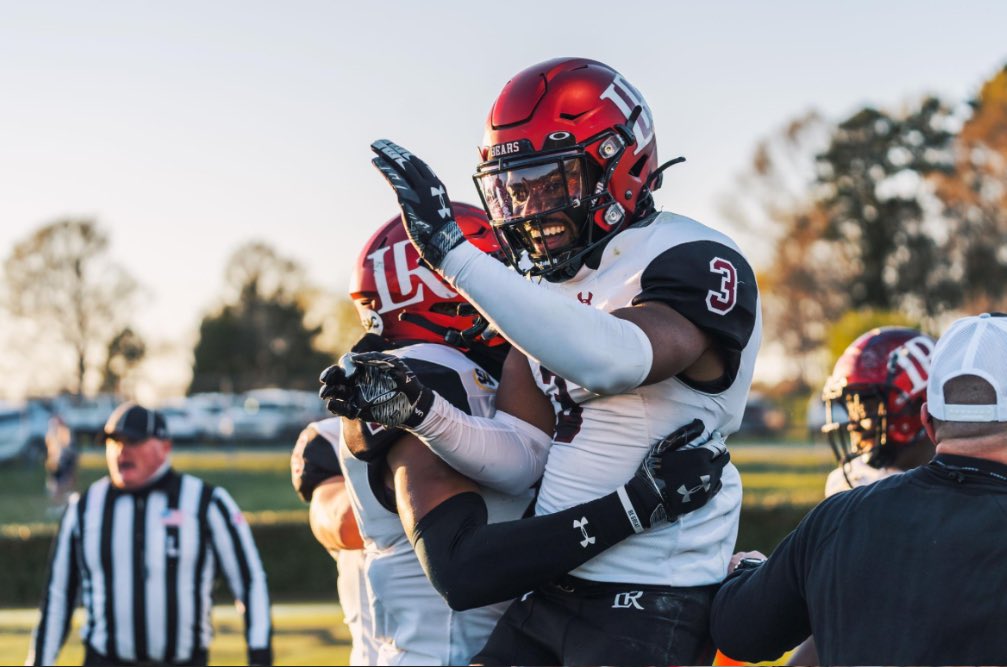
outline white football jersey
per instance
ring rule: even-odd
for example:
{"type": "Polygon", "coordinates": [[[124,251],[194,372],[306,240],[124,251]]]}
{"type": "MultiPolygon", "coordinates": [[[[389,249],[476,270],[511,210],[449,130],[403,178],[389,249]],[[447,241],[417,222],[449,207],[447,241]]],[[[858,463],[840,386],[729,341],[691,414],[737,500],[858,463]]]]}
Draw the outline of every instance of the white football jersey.
{"type": "MultiPolygon", "coordinates": [[[[350,665],[375,665],[378,653],[378,645],[373,634],[373,622],[369,605],[363,603],[367,600],[364,566],[364,552],[360,549],[338,551],[334,557],[337,564],[337,590],[344,621],[351,635],[350,665]]],[[[320,435],[331,444],[334,454],[338,457],[341,430],[339,418],[328,418],[311,424],[320,435]]]]}
{"type": "MultiPolygon", "coordinates": [[[[541,282],[541,286],[607,312],[648,301],[665,302],[710,336],[725,353],[726,379],[717,383],[695,383],[676,377],[616,395],[601,396],[554,375],[537,360],[529,359],[535,381],[552,402],[557,414],[557,425],[539,495],[536,515],[553,513],[612,492],[631,478],[651,445],[696,418],[703,420],[706,436],[716,431],[726,437],[738,429],[744,412],[762,332],[760,302],[753,272],[733,240],[689,218],[662,212],[615,235],[602,252],[597,268],[583,267],[573,279],[558,283],[541,282]]],[[[740,475],[731,463],[723,471],[721,492],[703,508],[680,518],[677,522],[634,535],[570,573],[588,580],[678,586],[694,586],[718,583],[724,578],[737,535],[741,501],[740,475]]]]}
{"type": "MultiPolygon", "coordinates": [[[[426,578],[398,517],[384,497],[384,483],[378,466],[370,466],[352,457],[344,437],[339,452],[353,509],[365,544],[365,571],[374,632],[379,642],[378,665],[433,665],[466,664],[484,644],[507,604],[503,603],[462,612],[452,611],[426,578]]],[[[497,381],[456,349],[442,345],[423,343],[387,351],[406,360],[423,383],[466,412],[478,416],[492,416],[497,381]]],[[[532,492],[511,496],[485,489],[480,492],[487,504],[490,522],[520,519],[532,500],[532,492]]],[[[364,438],[399,437],[400,432],[376,425],[344,420],[343,434],[356,427],[364,438]]]]}
{"type": "Polygon", "coordinates": [[[864,454],[851,460],[845,475],[841,466],[830,472],[827,478],[825,488],[825,498],[829,497],[838,493],[862,486],[865,486],[895,474],[901,474],[903,470],[888,467],[876,468],[867,463],[868,455],[864,454]]]}

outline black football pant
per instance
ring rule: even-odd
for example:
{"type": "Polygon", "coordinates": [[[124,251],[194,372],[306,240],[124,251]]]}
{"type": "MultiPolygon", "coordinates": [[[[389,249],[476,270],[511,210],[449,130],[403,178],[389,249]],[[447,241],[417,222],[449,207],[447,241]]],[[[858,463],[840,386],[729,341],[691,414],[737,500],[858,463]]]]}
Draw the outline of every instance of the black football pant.
{"type": "Polygon", "coordinates": [[[497,624],[486,645],[472,660],[472,664],[501,665],[683,665],[711,664],[714,650],[709,635],[710,608],[717,586],[681,588],[649,585],[589,582],[568,575],[513,602],[497,624]]]}

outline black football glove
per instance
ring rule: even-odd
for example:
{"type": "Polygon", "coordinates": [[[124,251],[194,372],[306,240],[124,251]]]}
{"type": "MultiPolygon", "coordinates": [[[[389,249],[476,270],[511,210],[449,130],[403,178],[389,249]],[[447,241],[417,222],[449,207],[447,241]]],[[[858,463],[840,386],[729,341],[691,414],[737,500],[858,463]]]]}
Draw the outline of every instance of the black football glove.
{"type": "Polygon", "coordinates": [[[335,448],[331,442],[319,433],[312,425],[302,431],[297,440],[291,455],[291,476],[293,487],[304,502],[310,503],[315,488],[326,480],[342,474],[335,448]]]}
{"type": "Polygon", "coordinates": [[[413,372],[401,359],[389,354],[378,352],[345,354],[339,365],[326,369],[320,379],[324,386],[320,393],[321,398],[328,399],[327,405],[330,411],[341,416],[380,424],[390,427],[414,427],[420,424],[429,412],[435,396],[434,392],[422,384],[413,372]]]}
{"type": "Polygon", "coordinates": [[[695,443],[704,433],[704,424],[700,419],[695,419],[655,444],[645,457],[633,478],[624,487],[643,528],[647,528],[659,522],[674,521],[682,515],[702,507],[721,490],[721,473],[730,460],[730,456],[722,439],[712,438],[701,444],[695,443]]]}
{"type": "Polygon", "coordinates": [[[462,243],[465,239],[454,218],[445,186],[423,161],[395,143],[385,140],[378,140],[370,146],[377,156],[371,161],[395,190],[406,230],[423,261],[433,269],[438,268],[448,252],[462,243]]]}

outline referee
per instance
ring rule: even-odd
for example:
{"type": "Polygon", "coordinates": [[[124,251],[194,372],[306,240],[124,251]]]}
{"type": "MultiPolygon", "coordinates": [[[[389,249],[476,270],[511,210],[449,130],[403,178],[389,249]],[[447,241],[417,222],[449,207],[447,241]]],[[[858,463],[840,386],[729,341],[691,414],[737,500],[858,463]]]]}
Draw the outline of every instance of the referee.
{"type": "Polygon", "coordinates": [[[176,664],[206,666],[212,630],[210,621],[211,591],[218,568],[222,570],[244,616],[249,665],[266,665],[272,662],[270,609],[266,577],[250,530],[230,494],[193,476],[174,472],[169,461],[171,446],[163,414],[126,402],[113,412],[103,430],[109,475],[93,483],[81,496],[70,499],[54,543],[39,618],[26,664],[53,665],[67,634],[78,591],[88,616],[82,630],[86,665],[176,664]]]}

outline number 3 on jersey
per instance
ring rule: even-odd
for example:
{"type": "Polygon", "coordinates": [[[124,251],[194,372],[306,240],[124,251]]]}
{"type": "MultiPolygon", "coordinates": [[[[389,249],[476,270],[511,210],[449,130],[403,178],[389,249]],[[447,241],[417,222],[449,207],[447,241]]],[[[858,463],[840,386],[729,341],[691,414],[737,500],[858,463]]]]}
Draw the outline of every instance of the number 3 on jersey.
{"type": "Polygon", "coordinates": [[[706,301],[708,310],[719,315],[725,315],[733,309],[737,301],[737,272],[735,266],[729,261],[720,257],[714,257],[709,263],[710,271],[720,275],[720,290],[708,290],[706,301]]]}

